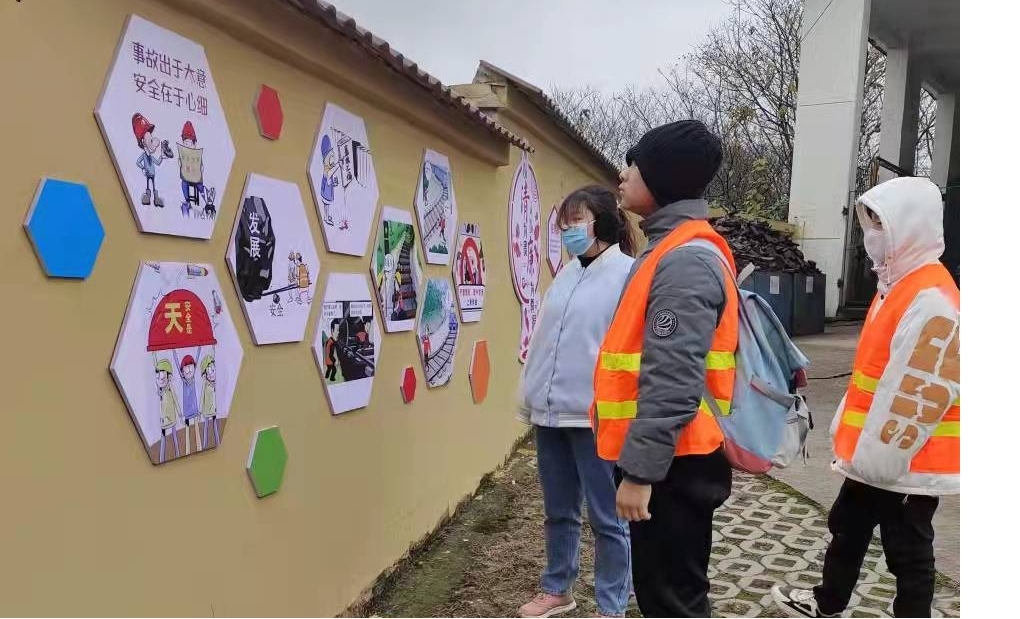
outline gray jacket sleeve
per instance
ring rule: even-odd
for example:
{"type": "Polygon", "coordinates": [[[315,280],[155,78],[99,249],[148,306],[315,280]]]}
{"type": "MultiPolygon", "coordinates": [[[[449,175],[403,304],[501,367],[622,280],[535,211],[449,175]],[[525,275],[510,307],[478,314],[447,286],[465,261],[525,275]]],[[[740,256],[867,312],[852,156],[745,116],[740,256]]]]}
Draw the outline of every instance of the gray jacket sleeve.
{"type": "Polygon", "coordinates": [[[695,416],[705,388],[705,359],[726,302],[720,262],[711,251],[703,248],[683,247],[663,256],[654,275],[646,312],[644,341],[639,378],[637,417],[631,422],[618,464],[627,478],[640,483],[655,483],[665,478],[673,459],[679,433],[695,416]]]}

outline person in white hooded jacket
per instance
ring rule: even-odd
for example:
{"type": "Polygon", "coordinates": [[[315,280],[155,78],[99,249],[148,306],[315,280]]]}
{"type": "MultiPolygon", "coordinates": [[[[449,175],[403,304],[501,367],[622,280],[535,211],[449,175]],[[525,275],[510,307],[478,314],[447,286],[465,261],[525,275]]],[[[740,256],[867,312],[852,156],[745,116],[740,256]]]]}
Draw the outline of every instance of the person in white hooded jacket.
{"type": "Polygon", "coordinates": [[[892,611],[896,617],[930,617],[935,581],[932,519],[941,496],[959,494],[960,451],[959,288],[939,260],[943,252],[943,205],[939,189],[927,178],[905,177],[882,183],[861,196],[856,207],[863,230],[865,247],[878,276],[878,291],[867,316],[859,342],[850,385],[832,422],[834,469],[846,478],[829,516],[828,525],[833,537],[825,556],[822,582],[811,591],[775,586],[771,594],[778,605],[793,616],[837,617],[848,605],[875,527],[879,526],[887,563],[898,584],[892,611]]]}
{"type": "Polygon", "coordinates": [[[634,235],[612,192],[600,186],[585,186],[569,194],[560,205],[558,220],[566,250],[574,257],[555,278],[546,294],[521,378],[518,419],[535,426],[538,468],[545,506],[546,566],[540,581],[540,593],[519,609],[522,617],[550,617],[576,608],[571,591],[579,571],[582,501],[588,504],[588,516],[595,539],[595,599],[599,616],[624,616],[631,589],[630,545],[627,524],[616,515],[613,463],[598,458],[589,418],[596,358],[634,259],[634,235]]]}

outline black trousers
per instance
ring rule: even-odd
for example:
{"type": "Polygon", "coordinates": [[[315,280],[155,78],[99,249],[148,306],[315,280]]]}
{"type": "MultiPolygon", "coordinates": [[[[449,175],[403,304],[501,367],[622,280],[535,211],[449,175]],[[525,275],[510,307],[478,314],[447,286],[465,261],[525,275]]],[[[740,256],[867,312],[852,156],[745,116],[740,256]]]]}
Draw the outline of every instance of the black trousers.
{"type": "Polygon", "coordinates": [[[858,579],[875,527],[879,526],[887,564],[898,585],[892,613],[897,617],[930,617],[934,592],[935,574],[932,519],[939,502],[937,497],[899,494],[847,479],[844,483],[829,515],[828,526],[833,538],[825,556],[822,584],[813,589],[821,614],[838,614],[846,608],[858,579]]]}
{"type": "MultiPolygon", "coordinates": [[[[710,617],[708,568],[712,542],[713,513],[730,496],[732,480],[731,466],[721,449],[707,455],[674,457],[666,478],[653,486],[649,509],[652,517],[649,521],[630,523],[634,590],[643,617],[710,617]]],[[[616,469],[617,485],[621,480],[621,472],[616,469]]]]}

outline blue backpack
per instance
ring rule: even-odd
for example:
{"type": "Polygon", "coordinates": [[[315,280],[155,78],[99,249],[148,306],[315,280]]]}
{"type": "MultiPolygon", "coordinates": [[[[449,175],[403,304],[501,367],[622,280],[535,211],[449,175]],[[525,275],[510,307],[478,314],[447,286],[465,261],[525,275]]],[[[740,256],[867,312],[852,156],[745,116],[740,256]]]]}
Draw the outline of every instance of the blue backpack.
{"type": "Polygon", "coordinates": [[[736,378],[729,413],[723,414],[713,395],[706,389],[704,399],[719,424],[725,438],[724,450],[732,466],[737,469],[756,474],[767,472],[773,467],[785,468],[799,455],[807,456],[805,445],[807,434],[813,425],[810,412],[803,397],[793,385],[795,374],[807,367],[809,360],[792,342],[767,301],[755,293],[738,287],[755,268],[751,264],[736,278],[720,250],[711,241],[696,239],[687,244],[710,250],[717,256],[739,292],[738,321],[738,342],[736,352],[736,378]]]}

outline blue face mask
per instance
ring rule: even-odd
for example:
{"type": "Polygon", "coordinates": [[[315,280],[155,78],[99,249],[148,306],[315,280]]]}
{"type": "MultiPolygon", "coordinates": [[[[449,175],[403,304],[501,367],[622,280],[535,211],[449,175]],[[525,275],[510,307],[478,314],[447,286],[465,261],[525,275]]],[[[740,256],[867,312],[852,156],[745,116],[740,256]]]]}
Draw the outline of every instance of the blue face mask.
{"type": "Polygon", "coordinates": [[[566,249],[572,256],[580,256],[589,250],[594,243],[595,237],[589,237],[587,230],[590,224],[581,224],[583,225],[572,226],[562,233],[562,238],[566,249]]]}

